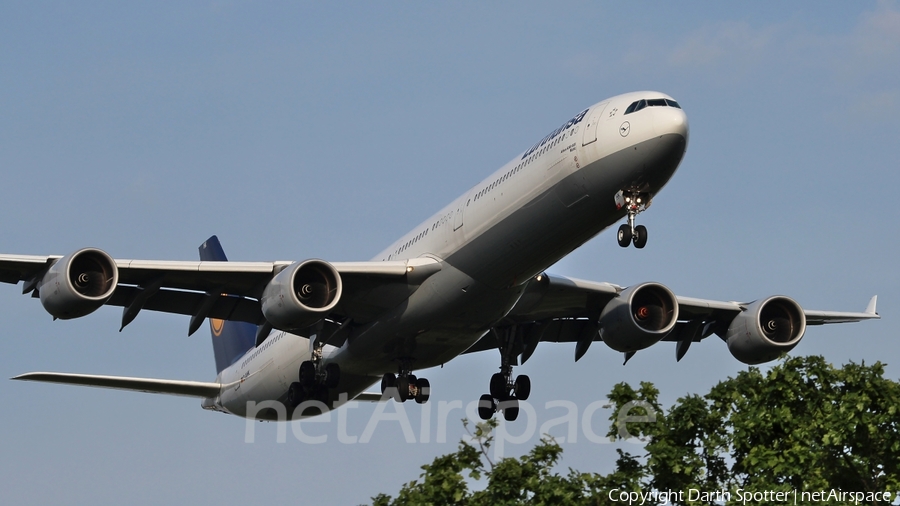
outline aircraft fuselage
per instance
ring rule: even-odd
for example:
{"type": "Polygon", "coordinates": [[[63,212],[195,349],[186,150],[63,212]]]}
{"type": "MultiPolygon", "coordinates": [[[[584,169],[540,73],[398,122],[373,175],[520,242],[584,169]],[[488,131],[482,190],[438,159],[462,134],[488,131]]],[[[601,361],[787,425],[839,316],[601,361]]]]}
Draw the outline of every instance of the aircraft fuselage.
{"type": "MultiPolygon", "coordinates": [[[[676,106],[651,106],[626,114],[628,106],[641,99],[672,99],[658,92],[634,92],[610,98],[585,109],[386,248],[372,260],[398,260],[429,256],[441,262],[441,270],[431,276],[407,299],[375,320],[355,326],[342,347],[326,347],[325,358],[341,366],[341,386],[331,391],[330,402],[343,392],[352,398],[379,380],[382,373],[396,372],[401,360],[416,370],[443,364],[466,351],[513,309],[532,279],[569,253],[624,217],[627,211],[617,204],[616,195],[625,190],[655,196],[673,175],[685,153],[689,135],[686,114],[676,106]]],[[[253,349],[218,376],[217,381],[237,384],[224,390],[218,398],[204,400],[204,407],[244,416],[268,418],[271,412],[246,413],[247,401],[282,400],[302,361],[310,359],[309,340],[277,330],[258,348],[253,349]]]]}

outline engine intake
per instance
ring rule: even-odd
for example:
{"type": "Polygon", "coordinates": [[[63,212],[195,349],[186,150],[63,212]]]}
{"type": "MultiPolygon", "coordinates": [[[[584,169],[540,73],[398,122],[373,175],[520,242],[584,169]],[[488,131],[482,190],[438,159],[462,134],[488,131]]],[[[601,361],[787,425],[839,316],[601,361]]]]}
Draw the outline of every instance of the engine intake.
{"type": "Polygon", "coordinates": [[[805,314],[800,306],[793,300],[784,296],[774,296],[751,304],[733,320],[727,331],[726,339],[729,350],[735,358],[746,364],[753,365],[771,361],[776,359],[796,346],[804,336],[806,325],[805,314]]]}
{"type": "Polygon", "coordinates": [[[85,248],[63,257],[53,264],[43,277],[38,287],[39,294],[43,306],[53,317],[61,319],[70,319],[84,316],[91,313],[107,302],[114,292],[118,282],[118,271],[114,260],[104,251],[93,248],[85,248]]]}
{"type": "Polygon", "coordinates": [[[339,272],[330,264],[320,260],[307,260],[292,264],[277,274],[266,287],[261,298],[261,307],[264,316],[273,327],[283,330],[297,329],[309,326],[325,317],[339,302],[342,290],[342,284],[339,272]]]}
{"type": "Polygon", "coordinates": [[[623,352],[637,351],[649,347],[667,336],[675,326],[678,316],[678,305],[674,294],[663,285],[656,283],[646,283],[630,287],[621,292],[618,297],[609,302],[602,311],[599,321],[603,341],[612,349],[623,352]]]}

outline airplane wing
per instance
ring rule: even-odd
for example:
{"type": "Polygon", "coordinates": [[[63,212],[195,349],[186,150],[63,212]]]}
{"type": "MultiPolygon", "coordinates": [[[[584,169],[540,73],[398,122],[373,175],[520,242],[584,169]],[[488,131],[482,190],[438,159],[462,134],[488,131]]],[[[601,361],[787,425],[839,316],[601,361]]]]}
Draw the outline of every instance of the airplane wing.
{"type": "Polygon", "coordinates": [[[218,396],[224,385],[218,383],[170,380],[111,376],[62,373],[42,372],[32,372],[13,377],[12,380],[35,381],[116,389],[204,398],[213,398],[218,396]]]}
{"type": "MultiPolygon", "coordinates": [[[[23,293],[38,297],[43,283],[47,283],[48,274],[61,263],[72,264],[77,255],[86,252],[101,261],[105,258],[115,265],[116,276],[110,274],[106,277],[116,282],[115,290],[103,303],[124,308],[122,328],[131,322],[142,309],[193,316],[188,332],[193,334],[205,318],[240,321],[261,325],[266,322],[261,310],[260,299],[264,290],[277,274],[295,264],[287,261],[265,262],[167,261],[113,259],[100,250],[87,249],[65,256],[0,255],[0,282],[15,284],[24,280],[23,293]]],[[[355,323],[365,323],[383,311],[395,306],[407,298],[424,279],[440,269],[440,263],[429,257],[400,261],[366,262],[329,262],[340,276],[343,294],[338,304],[329,314],[339,319],[352,318],[355,323]]]]}
{"type": "MultiPolygon", "coordinates": [[[[576,361],[582,356],[591,342],[603,340],[600,323],[607,307],[628,296],[631,289],[611,284],[550,275],[543,273],[534,278],[517,304],[506,317],[493,327],[494,332],[489,333],[469,349],[467,353],[498,348],[497,331],[512,330],[521,334],[519,354],[523,363],[531,356],[538,342],[576,342],[576,361]]],[[[785,307],[796,307],[803,316],[803,324],[794,326],[804,329],[806,325],[818,325],[836,323],[847,323],[880,318],[876,310],[877,296],[872,298],[864,312],[840,312],[802,309],[791,300],[780,296],[748,303],[709,300],[673,295],[677,311],[669,311],[676,316],[674,324],[661,340],[677,342],[676,357],[679,361],[688,350],[690,343],[700,341],[714,334],[725,340],[729,330],[736,318],[760,310],[761,304],[775,299],[785,307]]],[[[786,350],[791,348],[800,340],[798,336],[795,340],[784,339],[786,350]]],[[[626,362],[636,351],[626,351],[626,362]]]]}

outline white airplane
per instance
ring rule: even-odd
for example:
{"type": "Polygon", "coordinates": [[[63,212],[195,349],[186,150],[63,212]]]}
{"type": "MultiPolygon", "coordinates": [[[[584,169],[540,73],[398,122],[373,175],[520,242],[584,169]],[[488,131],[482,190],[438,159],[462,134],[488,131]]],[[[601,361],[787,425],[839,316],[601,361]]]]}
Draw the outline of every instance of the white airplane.
{"type": "Polygon", "coordinates": [[[649,282],[626,287],[549,275],[544,270],[623,217],[616,239],[621,246],[645,247],[648,230],[634,221],[674,174],[685,153],[689,135],[688,119],[677,102],[663,93],[647,91],[616,96],[584,109],[367,262],[286,261],[266,262],[228,262],[215,235],[200,247],[201,262],[112,259],[105,251],[88,247],[64,256],[0,255],[0,282],[24,282],[23,293],[38,297],[53,318],[68,319],[87,315],[105,304],[123,307],[122,328],[143,309],[190,315],[189,335],[209,317],[218,374],[214,383],[38,372],[12,378],[200,397],[204,408],[250,418],[282,420],[287,416],[312,416],[352,398],[428,401],[430,383],[412,372],[447,363],[461,354],[492,349],[500,351],[500,370],[490,378],[489,391],[479,400],[479,415],[486,420],[500,410],[508,421],[518,417],[518,401],[529,398],[530,378],[513,375],[513,366],[526,362],[540,342],[573,342],[576,362],[596,340],[628,357],[662,340],[675,342],[678,361],[693,343],[715,334],[725,341],[734,358],[750,365],[774,360],[797,345],[809,325],[877,319],[875,296],[864,312],[806,311],[788,296],[772,296],[748,303],[714,301],[677,296],[660,283],[649,282]],[[364,391],[380,380],[381,394],[364,391]]]}

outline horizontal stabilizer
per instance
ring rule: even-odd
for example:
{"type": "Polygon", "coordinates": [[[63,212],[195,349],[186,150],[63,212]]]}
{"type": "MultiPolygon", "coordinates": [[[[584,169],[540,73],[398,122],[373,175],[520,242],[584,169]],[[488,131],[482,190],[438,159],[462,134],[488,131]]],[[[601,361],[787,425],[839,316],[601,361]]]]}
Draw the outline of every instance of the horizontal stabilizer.
{"type": "Polygon", "coordinates": [[[371,402],[381,402],[387,399],[380,393],[370,392],[363,392],[353,398],[354,401],[371,402]]]}
{"type": "Polygon", "coordinates": [[[125,377],[45,372],[32,372],[13,377],[13,380],[35,381],[97,387],[184,396],[210,398],[218,396],[223,386],[218,383],[125,377]]]}

